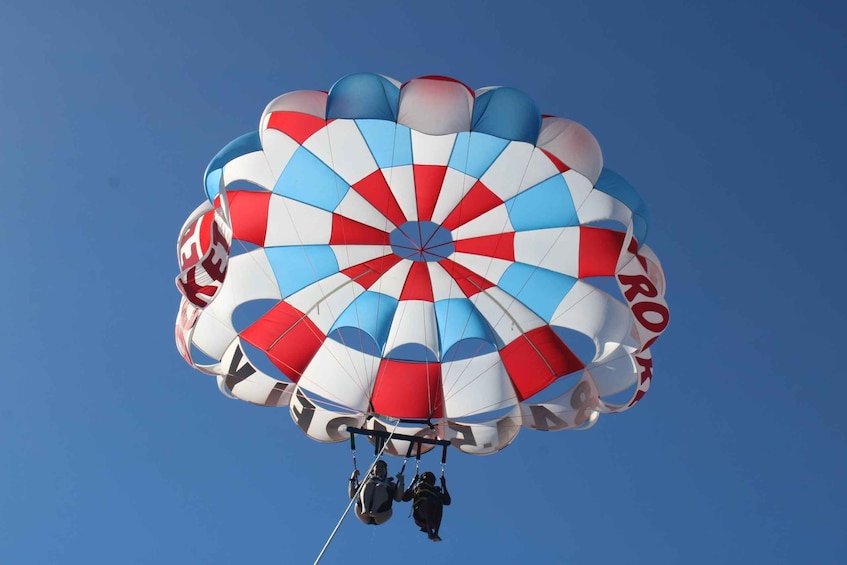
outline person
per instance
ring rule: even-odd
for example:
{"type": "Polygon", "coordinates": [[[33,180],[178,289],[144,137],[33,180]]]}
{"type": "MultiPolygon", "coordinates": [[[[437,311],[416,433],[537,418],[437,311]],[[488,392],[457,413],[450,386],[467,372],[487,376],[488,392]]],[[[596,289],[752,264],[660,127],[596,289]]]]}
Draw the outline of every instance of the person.
{"type": "Polygon", "coordinates": [[[392,515],[392,502],[401,500],[404,487],[404,477],[401,471],[396,475],[397,483],[387,476],[388,470],[387,463],[379,459],[374,466],[373,472],[368,475],[360,490],[358,478],[359,471],[355,470],[350,478],[348,486],[348,494],[351,499],[359,492],[354,511],[359,520],[366,524],[377,525],[385,523],[392,515]]]}
{"type": "Polygon", "coordinates": [[[420,479],[416,476],[409,488],[402,496],[403,501],[413,500],[413,516],[416,524],[421,531],[427,533],[429,539],[436,542],[442,541],[439,532],[444,506],[451,504],[451,498],[446,486],[446,479],[441,476],[441,487],[435,486],[435,475],[428,471],[421,474],[420,479]]]}

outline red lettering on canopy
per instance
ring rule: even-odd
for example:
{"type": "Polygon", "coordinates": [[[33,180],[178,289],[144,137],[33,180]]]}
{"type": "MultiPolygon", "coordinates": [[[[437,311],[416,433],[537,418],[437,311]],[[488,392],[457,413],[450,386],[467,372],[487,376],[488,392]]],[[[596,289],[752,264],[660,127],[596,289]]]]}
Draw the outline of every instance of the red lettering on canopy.
{"type": "Polygon", "coordinates": [[[225,237],[221,232],[216,222],[212,224],[212,241],[208,252],[201,264],[213,281],[223,282],[226,274],[228,264],[230,247],[225,237]]]}
{"type": "Polygon", "coordinates": [[[175,328],[175,338],[177,349],[180,354],[189,364],[193,365],[188,338],[191,331],[195,325],[200,313],[200,309],[193,308],[187,300],[182,300],[180,307],[179,314],[175,328]]]}
{"type": "Polygon", "coordinates": [[[640,376],[640,382],[644,382],[652,379],[652,371],[653,363],[652,358],[646,358],[634,356],[636,362],[642,369],[640,376]]]}
{"type": "Polygon", "coordinates": [[[180,242],[180,251],[179,264],[182,271],[196,264],[201,260],[209,246],[210,236],[210,226],[213,222],[215,211],[211,210],[200,217],[187,228],[180,242]]]}
{"type": "Polygon", "coordinates": [[[650,331],[657,333],[662,333],[667,326],[669,321],[669,311],[667,307],[661,304],[645,301],[631,305],[632,311],[638,321],[642,326],[650,331]],[[646,313],[656,313],[662,318],[656,322],[651,321],[646,318],[646,313]]]}
{"type": "Polygon", "coordinates": [[[647,387],[643,387],[644,383],[649,383],[652,379],[652,367],[653,365],[652,358],[644,358],[635,356],[634,359],[638,365],[642,368],[642,370],[639,376],[639,387],[633,399],[628,406],[631,406],[640,401],[647,391],[647,387]]]}
{"type": "Polygon", "coordinates": [[[202,285],[197,282],[195,276],[197,268],[196,266],[187,270],[176,282],[178,288],[185,298],[193,304],[201,308],[207,306],[220,287],[215,285],[202,285]]]}
{"type": "Polygon", "coordinates": [[[649,278],[644,275],[629,275],[619,274],[618,279],[621,284],[630,287],[624,291],[624,295],[627,301],[631,302],[640,294],[652,298],[658,296],[658,290],[649,278]]]}

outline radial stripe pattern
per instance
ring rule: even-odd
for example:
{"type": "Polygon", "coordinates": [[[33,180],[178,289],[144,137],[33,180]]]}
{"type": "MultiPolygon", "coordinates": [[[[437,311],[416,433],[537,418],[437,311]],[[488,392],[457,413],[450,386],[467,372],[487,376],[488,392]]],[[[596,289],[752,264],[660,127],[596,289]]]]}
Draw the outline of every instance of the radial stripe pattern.
{"type": "Polygon", "coordinates": [[[669,323],[661,264],[645,243],[650,219],[642,199],[620,176],[603,168],[599,145],[586,129],[570,120],[542,116],[531,99],[521,91],[505,87],[474,90],[448,77],[423,77],[403,83],[367,72],[342,78],[326,93],[305,90],[282,95],[266,106],[258,132],[234,140],[213,158],[204,176],[207,201],[184,225],[178,244],[181,273],[176,282],[183,296],[176,332],[178,349],[191,365],[216,376],[225,394],[260,404],[288,407],[299,428],[318,441],[340,441],[346,424],[379,426],[382,418],[429,421],[433,427],[404,424],[410,432],[451,439],[454,446],[468,453],[489,454],[511,443],[521,426],[546,430],[579,428],[593,424],[600,413],[622,411],[641,399],[653,376],[649,346],[669,323]],[[266,305],[238,330],[233,320],[250,303],[266,305]]]}

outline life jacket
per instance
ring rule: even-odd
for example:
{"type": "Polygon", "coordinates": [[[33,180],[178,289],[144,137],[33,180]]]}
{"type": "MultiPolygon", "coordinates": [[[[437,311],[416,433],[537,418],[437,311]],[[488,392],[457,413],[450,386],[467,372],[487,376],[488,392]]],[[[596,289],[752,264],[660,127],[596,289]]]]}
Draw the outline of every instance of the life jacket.
{"type": "Polygon", "coordinates": [[[441,488],[436,486],[425,483],[420,483],[415,487],[414,496],[413,508],[418,508],[421,503],[426,499],[433,500],[441,502],[442,498],[441,493],[441,488]]]}

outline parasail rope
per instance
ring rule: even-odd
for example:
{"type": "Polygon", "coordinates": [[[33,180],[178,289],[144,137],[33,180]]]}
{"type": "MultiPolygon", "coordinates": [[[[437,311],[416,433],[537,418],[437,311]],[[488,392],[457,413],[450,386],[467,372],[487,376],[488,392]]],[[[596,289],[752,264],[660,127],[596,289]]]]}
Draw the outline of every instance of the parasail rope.
{"type": "MultiPolygon", "coordinates": [[[[367,481],[363,480],[359,484],[357,489],[334,528],[316,559],[313,565],[318,565],[347,515],[355,502],[358,500],[360,493],[367,481]]],[[[378,452],[365,475],[366,479],[372,472],[377,462],[381,459],[384,452],[401,421],[398,419],[395,424],[388,437],[382,445],[382,449],[378,452]]]]}

